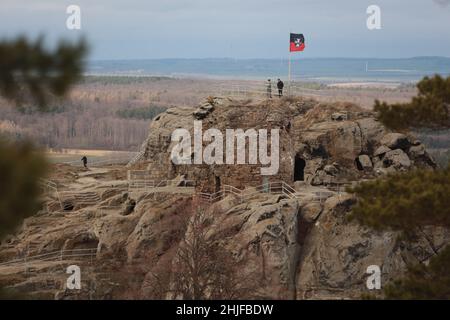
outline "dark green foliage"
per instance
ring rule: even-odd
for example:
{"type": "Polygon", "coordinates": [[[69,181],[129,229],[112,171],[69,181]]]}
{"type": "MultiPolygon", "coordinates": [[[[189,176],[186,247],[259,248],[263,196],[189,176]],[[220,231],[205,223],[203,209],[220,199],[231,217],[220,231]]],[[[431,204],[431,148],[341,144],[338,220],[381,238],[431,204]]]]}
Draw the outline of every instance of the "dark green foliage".
{"type": "MultiPolygon", "coordinates": [[[[75,46],[61,42],[54,52],[49,52],[43,48],[43,40],[39,39],[32,44],[23,37],[13,41],[0,41],[0,95],[14,101],[19,104],[29,99],[43,109],[48,101],[50,95],[63,96],[74,83],[80,78],[83,67],[82,59],[86,51],[86,44],[82,41],[75,46]]],[[[39,191],[38,181],[44,174],[46,170],[46,162],[43,156],[34,150],[31,144],[26,142],[10,144],[0,138],[0,239],[8,232],[12,231],[24,218],[36,213],[39,208],[39,191]]]]}
{"type": "MultiPolygon", "coordinates": [[[[403,240],[413,240],[415,232],[422,226],[435,226],[450,227],[450,164],[445,170],[417,170],[405,173],[398,173],[373,181],[363,183],[356,187],[349,190],[357,196],[358,200],[352,211],[350,217],[369,227],[379,230],[389,229],[402,231],[407,237],[403,240]]],[[[450,128],[450,76],[446,80],[437,75],[432,78],[426,77],[417,84],[418,94],[410,103],[394,104],[375,102],[374,110],[378,112],[378,118],[387,128],[403,130],[410,128],[450,128]]],[[[450,246],[448,246],[431,259],[429,265],[421,264],[409,266],[407,274],[404,278],[397,280],[385,287],[384,292],[388,299],[450,299],[450,246]]]]}
{"type": "Polygon", "coordinates": [[[351,217],[366,225],[378,230],[391,229],[412,232],[418,227],[426,225],[434,225],[450,227],[450,165],[447,169],[434,171],[422,169],[404,173],[397,173],[384,178],[363,183],[350,190],[357,196],[358,201],[351,213],[351,217]]]}
{"type": "Polygon", "coordinates": [[[131,119],[147,120],[152,119],[159,114],[167,110],[167,108],[163,107],[154,106],[150,106],[148,107],[118,110],[116,115],[122,118],[128,119],[133,118],[131,119]]]}
{"type": "MultiPolygon", "coordinates": [[[[38,40],[34,43],[30,43],[24,38],[20,38],[14,41],[0,41],[0,95],[8,99],[16,102],[18,106],[28,100],[37,104],[42,111],[51,96],[62,97],[81,76],[83,67],[82,59],[86,51],[86,46],[82,40],[76,47],[62,41],[54,52],[49,52],[44,49],[42,39],[38,40]]],[[[7,234],[14,231],[22,222],[24,218],[34,215],[41,207],[39,196],[41,192],[39,184],[39,179],[44,176],[47,170],[47,163],[43,155],[37,152],[30,143],[24,142],[12,144],[7,142],[0,138],[0,241],[7,234]]],[[[3,291],[0,287],[0,298],[13,298],[17,297],[15,293],[3,291]]]]}
{"type": "Polygon", "coordinates": [[[386,298],[391,299],[450,299],[450,245],[444,249],[436,256],[431,259],[429,265],[427,266],[420,264],[410,267],[407,276],[388,285],[385,289],[386,298]]]}
{"type": "Polygon", "coordinates": [[[73,84],[80,78],[83,68],[83,58],[87,50],[84,41],[80,41],[76,46],[62,41],[52,53],[44,48],[42,37],[33,43],[22,37],[13,41],[4,40],[0,42],[0,94],[6,98],[13,101],[20,105],[29,100],[36,102],[40,109],[44,109],[51,96],[62,97],[73,84]]]}
{"type": "Polygon", "coordinates": [[[9,288],[0,288],[0,300],[26,300],[31,299],[30,297],[25,294],[22,293],[15,289],[9,288]]]}
{"type": "Polygon", "coordinates": [[[0,138],[0,239],[9,232],[11,232],[21,223],[23,219],[36,213],[40,207],[39,199],[40,189],[38,182],[40,177],[45,174],[47,167],[45,159],[35,151],[30,143],[19,143],[11,144],[0,138]]]}
{"type": "MultiPolygon", "coordinates": [[[[357,203],[353,208],[350,217],[357,220],[362,224],[378,230],[400,230],[407,236],[403,240],[413,240],[415,232],[423,226],[437,226],[450,227],[450,165],[444,170],[428,170],[422,169],[404,173],[397,173],[381,179],[362,183],[349,191],[354,192],[358,199],[357,203]]],[[[431,259],[429,266],[422,264],[413,265],[409,267],[405,277],[395,281],[384,288],[385,298],[394,299],[450,299],[450,246],[448,246],[431,259]]]]}
{"type": "Polygon", "coordinates": [[[441,128],[450,128],[450,77],[445,79],[437,75],[431,78],[426,77],[417,84],[418,96],[414,97],[411,102],[407,103],[388,104],[384,102],[375,101],[374,109],[378,114],[379,120],[389,128],[399,130],[416,127],[441,128]]]}

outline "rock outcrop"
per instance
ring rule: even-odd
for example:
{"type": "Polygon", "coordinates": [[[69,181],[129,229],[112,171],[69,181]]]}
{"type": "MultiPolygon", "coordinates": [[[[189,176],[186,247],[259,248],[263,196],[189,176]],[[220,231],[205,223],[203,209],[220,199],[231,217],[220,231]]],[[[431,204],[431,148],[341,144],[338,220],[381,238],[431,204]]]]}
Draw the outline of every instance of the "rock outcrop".
{"type": "MultiPolygon", "coordinates": [[[[172,108],[155,118],[150,127],[150,133],[140,153],[130,166],[148,169],[147,179],[158,180],[174,179],[168,187],[131,190],[125,178],[126,168],[116,168],[122,173],[111,175],[110,168],[93,172],[73,174],[69,180],[59,182],[62,200],[72,204],[61,208],[58,197],[47,197],[47,207],[36,216],[26,219],[21,229],[2,243],[0,249],[0,284],[37,297],[65,299],[154,298],[171,298],[167,290],[175,285],[172,272],[180,262],[176,259],[181,243],[190,237],[185,227],[200,206],[205,208],[208,239],[229,251],[241,278],[253,279],[254,291],[243,298],[295,299],[358,298],[368,292],[365,284],[367,266],[376,265],[381,267],[383,284],[402,274],[410,262],[427,263],[450,239],[446,230],[424,228],[413,244],[406,243],[394,232],[377,232],[364,228],[347,218],[355,199],[336,185],[357,183],[362,179],[418,167],[434,168],[435,164],[419,141],[403,134],[389,132],[375,119],[373,114],[351,104],[325,104],[303,99],[256,103],[210,98],[206,103],[194,108],[172,108]],[[175,165],[170,160],[170,152],[175,142],[170,138],[174,129],[183,128],[193,132],[194,120],[202,120],[203,129],[280,129],[280,167],[278,173],[268,178],[261,177],[258,165],[175,165]],[[214,191],[224,185],[253,191],[245,200],[231,193],[212,204],[199,203],[198,191],[214,191]],[[83,267],[83,290],[74,293],[64,288],[66,266],[75,263],[83,267]],[[281,180],[295,187],[291,194],[251,188],[267,182],[281,180]],[[64,257],[63,252],[79,249],[93,250],[94,254],[87,257],[64,257]],[[32,261],[32,256],[62,252],[58,259],[32,261]],[[183,179],[195,180],[196,188],[187,189],[183,179]],[[12,259],[18,259],[27,263],[1,264],[12,259]]],[[[74,171],[69,166],[54,171],[74,171]]]]}
{"type": "Polygon", "coordinates": [[[195,108],[173,108],[160,115],[151,123],[149,136],[141,151],[142,157],[130,164],[142,163],[158,179],[172,179],[180,175],[197,182],[197,186],[211,190],[216,183],[232,185],[240,188],[259,185],[267,181],[283,181],[290,183],[300,180],[316,185],[347,182],[414,167],[435,167],[435,163],[428,154],[422,144],[413,137],[387,131],[375,118],[373,113],[364,110],[352,104],[328,104],[303,99],[256,103],[214,98],[195,108]],[[211,127],[225,133],[226,129],[280,129],[280,163],[278,173],[264,178],[259,172],[258,165],[236,165],[222,164],[206,165],[202,164],[186,165],[176,165],[170,160],[171,150],[178,141],[171,141],[171,134],[176,129],[183,128],[193,134],[195,120],[202,120],[203,132],[211,127]]]}

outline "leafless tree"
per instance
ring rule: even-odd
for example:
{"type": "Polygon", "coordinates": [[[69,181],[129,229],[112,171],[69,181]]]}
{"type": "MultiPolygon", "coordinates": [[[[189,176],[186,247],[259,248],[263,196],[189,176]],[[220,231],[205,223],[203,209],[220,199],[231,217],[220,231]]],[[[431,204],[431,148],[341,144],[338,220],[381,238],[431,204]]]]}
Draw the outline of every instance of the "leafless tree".
{"type": "Polygon", "coordinates": [[[239,269],[239,265],[229,250],[217,239],[213,239],[209,234],[211,219],[217,212],[208,215],[201,207],[195,206],[194,212],[187,223],[186,233],[171,261],[167,263],[165,268],[159,268],[158,272],[152,272],[154,292],[161,298],[161,292],[165,298],[178,299],[199,300],[206,299],[242,299],[256,297],[257,282],[254,275],[247,274],[239,269]]]}

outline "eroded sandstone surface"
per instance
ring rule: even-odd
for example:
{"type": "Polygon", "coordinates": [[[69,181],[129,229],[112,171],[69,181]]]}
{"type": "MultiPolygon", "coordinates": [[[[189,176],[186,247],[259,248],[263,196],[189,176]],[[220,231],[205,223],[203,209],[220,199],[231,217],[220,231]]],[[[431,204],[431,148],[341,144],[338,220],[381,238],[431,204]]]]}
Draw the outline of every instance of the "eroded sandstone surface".
{"type": "Polygon", "coordinates": [[[168,291],[176,280],[170,271],[176,268],[179,246],[188,236],[186,226],[199,206],[203,207],[209,223],[206,228],[208,241],[216,242],[233,255],[233,261],[241,276],[252,278],[253,292],[246,292],[245,298],[300,299],[336,299],[359,298],[368,291],[366,287],[367,267],[375,264],[381,267],[383,284],[402,274],[408,263],[425,263],[450,240],[447,230],[424,228],[413,244],[407,244],[393,232],[375,232],[347,219],[355,199],[344,190],[346,186],[394,172],[421,167],[434,168],[435,164],[422,144],[413,137],[385,130],[371,113],[350,104],[325,104],[310,100],[285,99],[273,102],[234,101],[225,99],[211,99],[200,106],[193,108],[173,108],[157,117],[151,124],[148,139],[143,143],[140,155],[127,167],[92,168],[88,171],[58,165],[49,180],[56,181],[59,192],[47,191],[44,209],[35,216],[27,219],[18,232],[6,238],[0,246],[0,284],[32,296],[58,299],[173,298],[168,291]],[[280,128],[280,171],[266,180],[259,175],[259,167],[251,165],[174,165],[170,162],[171,134],[175,128],[193,129],[193,120],[202,119],[205,128],[280,128]],[[178,182],[166,186],[130,189],[127,180],[127,169],[148,169],[152,179],[159,181],[173,179],[178,182]],[[213,192],[226,185],[233,186],[252,196],[243,197],[230,193],[211,203],[199,202],[199,192],[213,192]],[[78,291],[68,290],[65,286],[67,265],[78,264],[82,271],[82,289],[78,291]],[[282,181],[294,188],[292,193],[255,189],[259,184],[282,181]],[[168,275],[163,287],[154,278],[159,274],[168,275]],[[184,179],[196,182],[193,186],[179,184],[184,179]],[[83,257],[72,252],[90,252],[83,257]]]}

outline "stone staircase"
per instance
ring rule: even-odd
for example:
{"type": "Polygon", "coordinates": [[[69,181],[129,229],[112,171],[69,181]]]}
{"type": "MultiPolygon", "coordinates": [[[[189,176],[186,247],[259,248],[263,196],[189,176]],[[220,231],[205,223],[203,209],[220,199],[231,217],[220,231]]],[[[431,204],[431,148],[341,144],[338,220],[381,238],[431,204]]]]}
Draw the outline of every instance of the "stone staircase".
{"type": "Polygon", "coordinates": [[[100,196],[95,192],[88,191],[86,192],[67,192],[61,193],[61,200],[63,205],[63,209],[67,209],[67,207],[69,203],[75,206],[76,205],[93,205],[98,204],[101,200],[100,196]]]}

